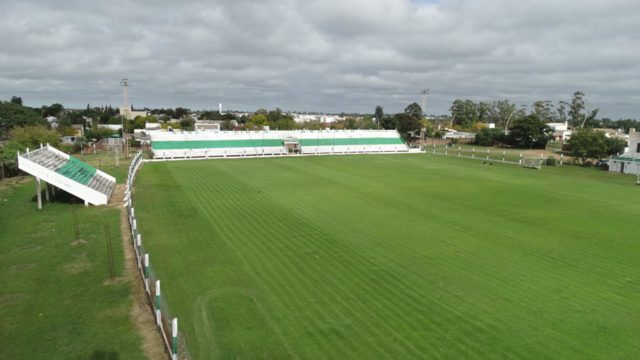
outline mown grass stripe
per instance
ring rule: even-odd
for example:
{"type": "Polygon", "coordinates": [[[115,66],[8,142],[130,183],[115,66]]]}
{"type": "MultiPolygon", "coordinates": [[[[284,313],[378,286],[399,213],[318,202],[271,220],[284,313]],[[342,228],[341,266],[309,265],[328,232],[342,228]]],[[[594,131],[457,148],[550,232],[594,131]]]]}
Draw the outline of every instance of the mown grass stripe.
{"type": "MultiPolygon", "coordinates": [[[[184,217],[178,233],[188,234],[187,247],[176,244],[170,226],[152,230],[147,245],[160,253],[158,261],[171,259],[170,253],[201,261],[187,265],[173,259],[162,271],[177,286],[180,310],[193,315],[192,300],[215,287],[249,289],[277,335],[265,338],[265,345],[248,344],[244,351],[228,339],[242,339],[242,328],[226,328],[218,354],[223,358],[239,354],[276,357],[370,358],[598,358],[613,354],[622,359],[639,350],[633,334],[639,330],[638,322],[628,321],[640,312],[635,285],[640,275],[637,266],[639,246],[631,230],[618,224],[629,224],[631,214],[640,212],[632,182],[624,186],[623,179],[580,169],[547,169],[533,173],[517,167],[479,165],[475,160],[421,156],[375,156],[149,164],[139,177],[139,210],[156,223],[184,217]],[[618,231],[608,233],[588,218],[599,214],[618,231]],[[360,327],[356,330],[330,321],[347,318],[360,327]],[[162,173],[172,173],[169,183],[164,181],[162,173]],[[183,273],[189,275],[190,282],[179,281],[183,273]],[[596,194],[607,193],[606,200],[596,194]]],[[[224,307],[247,298],[240,293],[210,303],[220,326],[233,317],[224,307]]],[[[241,324],[249,328],[260,319],[242,319],[241,324]]],[[[196,340],[193,352],[205,355],[196,340]]],[[[185,332],[193,332],[194,325],[186,321],[185,332]]]]}

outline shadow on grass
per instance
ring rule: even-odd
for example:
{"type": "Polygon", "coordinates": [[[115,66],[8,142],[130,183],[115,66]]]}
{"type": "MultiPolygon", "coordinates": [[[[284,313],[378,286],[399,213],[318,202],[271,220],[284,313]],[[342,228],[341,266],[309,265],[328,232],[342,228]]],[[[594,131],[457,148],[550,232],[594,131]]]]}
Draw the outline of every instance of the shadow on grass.
{"type": "Polygon", "coordinates": [[[120,360],[119,353],[115,351],[110,351],[96,350],[90,355],[89,360],[120,360]]]}
{"type": "MultiPolygon", "coordinates": [[[[49,197],[49,202],[55,203],[74,204],[84,204],[84,200],[81,199],[63,190],[56,188],[54,195],[50,190],[49,197]]],[[[42,192],[42,200],[43,204],[46,204],[46,199],[44,189],[42,192]]],[[[31,199],[32,202],[37,202],[37,195],[34,195],[31,199]]]]}

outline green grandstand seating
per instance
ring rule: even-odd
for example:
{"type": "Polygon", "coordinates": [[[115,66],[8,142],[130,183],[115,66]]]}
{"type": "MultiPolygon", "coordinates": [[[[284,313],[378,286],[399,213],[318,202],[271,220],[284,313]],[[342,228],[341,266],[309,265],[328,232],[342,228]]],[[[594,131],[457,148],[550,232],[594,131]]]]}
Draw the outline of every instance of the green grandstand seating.
{"type": "Polygon", "coordinates": [[[70,157],[69,160],[57,169],[56,168],[56,172],[84,185],[87,185],[92,179],[95,175],[97,170],[93,167],[73,157],[70,157]]]}

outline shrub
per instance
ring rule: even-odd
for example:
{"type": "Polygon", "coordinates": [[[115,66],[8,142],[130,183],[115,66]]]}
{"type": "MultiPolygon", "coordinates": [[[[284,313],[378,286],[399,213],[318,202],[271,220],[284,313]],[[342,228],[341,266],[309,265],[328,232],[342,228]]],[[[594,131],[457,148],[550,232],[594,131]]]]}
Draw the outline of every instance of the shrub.
{"type": "Polygon", "coordinates": [[[551,156],[549,156],[546,160],[546,166],[556,166],[556,161],[555,157],[551,156]]]}

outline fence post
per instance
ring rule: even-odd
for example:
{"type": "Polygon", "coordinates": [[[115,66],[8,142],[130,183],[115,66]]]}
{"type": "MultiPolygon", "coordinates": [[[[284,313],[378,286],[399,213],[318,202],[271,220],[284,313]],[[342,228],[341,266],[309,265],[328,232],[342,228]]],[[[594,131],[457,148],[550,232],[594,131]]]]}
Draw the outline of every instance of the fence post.
{"type": "Polygon", "coordinates": [[[475,158],[475,147],[472,147],[472,158],[475,158]]]}
{"type": "Polygon", "coordinates": [[[178,319],[173,317],[172,322],[172,360],[177,360],[178,342],[178,319]]]}
{"type": "Polygon", "coordinates": [[[149,254],[147,253],[145,253],[144,258],[144,273],[143,271],[144,277],[145,289],[148,294],[149,292],[149,254]]]}
{"type": "Polygon", "coordinates": [[[138,265],[139,268],[142,269],[142,265],[141,246],[141,236],[138,232],[137,237],[137,249],[136,254],[138,265]]]}
{"type": "Polygon", "coordinates": [[[519,155],[519,164],[522,165],[523,161],[523,155],[521,152],[519,155]]]}
{"type": "Polygon", "coordinates": [[[502,161],[504,164],[505,160],[505,157],[506,153],[503,149],[502,157],[502,161]]]}
{"type": "Polygon", "coordinates": [[[461,154],[461,148],[460,145],[458,149],[459,151],[458,155],[460,158],[461,154]]]}
{"type": "Polygon", "coordinates": [[[487,152],[486,159],[489,160],[489,148],[487,148],[487,152]]]}
{"type": "Polygon", "coordinates": [[[437,153],[436,152],[436,145],[434,142],[433,147],[433,154],[437,153]]]}
{"type": "Polygon", "coordinates": [[[156,322],[159,327],[163,326],[162,325],[161,320],[161,307],[160,309],[161,303],[161,295],[160,284],[160,280],[157,280],[155,289],[156,295],[155,303],[156,317],[156,322]]]}
{"type": "Polygon", "coordinates": [[[561,153],[560,156],[560,166],[564,165],[563,164],[563,153],[561,153]]]}

